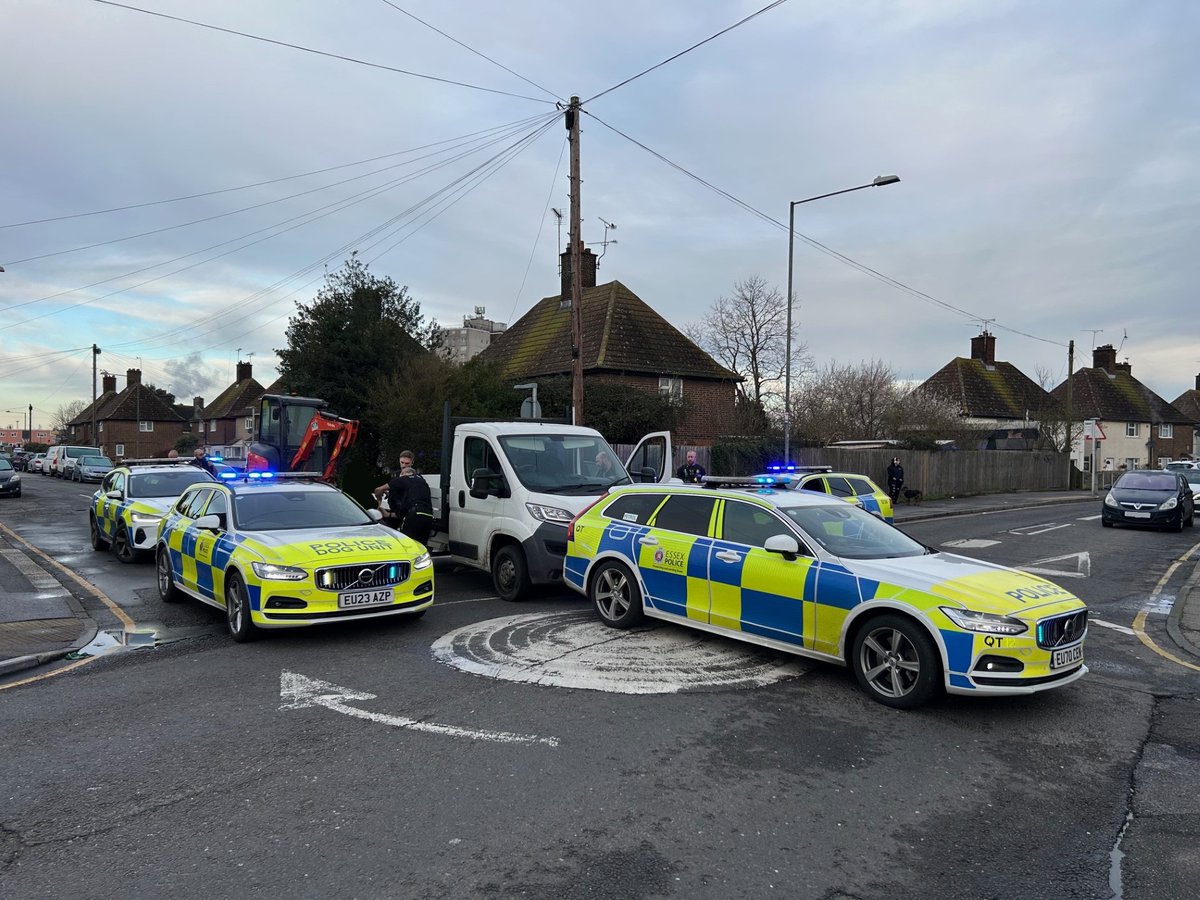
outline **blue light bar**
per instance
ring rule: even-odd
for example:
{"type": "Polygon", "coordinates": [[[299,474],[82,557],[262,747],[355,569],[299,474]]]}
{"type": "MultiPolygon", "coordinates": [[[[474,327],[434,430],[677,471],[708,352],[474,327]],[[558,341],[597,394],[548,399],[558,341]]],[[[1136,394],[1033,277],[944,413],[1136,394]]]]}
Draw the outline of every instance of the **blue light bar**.
{"type": "Polygon", "coordinates": [[[270,471],[262,471],[260,474],[261,479],[266,480],[275,479],[275,473],[270,471]]]}
{"type": "Polygon", "coordinates": [[[237,473],[232,471],[225,471],[219,473],[219,478],[228,480],[232,480],[237,478],[237,473]]]}
{"type": "Polygon", "coordinates": [[[773,472],[792,472],[796,470],[796,466],[792,464],[775,464],[766,466],[766,470],[773,472]]]}

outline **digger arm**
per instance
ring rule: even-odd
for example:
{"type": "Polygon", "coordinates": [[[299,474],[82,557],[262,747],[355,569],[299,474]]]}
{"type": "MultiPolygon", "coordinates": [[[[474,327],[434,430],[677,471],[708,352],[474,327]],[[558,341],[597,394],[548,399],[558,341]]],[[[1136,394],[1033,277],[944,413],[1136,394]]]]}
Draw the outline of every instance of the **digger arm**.
{"type": "Polygon", "coordinates": [[[289,467],[290,471],[299,471],[308,460],[322,435],[336,431],[337,437],[322,475],[322,480],[331,481],[336,471],[338,461],[342,454],[354,444],[357,438],[359,421],[336,416],[317,410],[305,430],[305,436],[292,459],[289,467]]]}

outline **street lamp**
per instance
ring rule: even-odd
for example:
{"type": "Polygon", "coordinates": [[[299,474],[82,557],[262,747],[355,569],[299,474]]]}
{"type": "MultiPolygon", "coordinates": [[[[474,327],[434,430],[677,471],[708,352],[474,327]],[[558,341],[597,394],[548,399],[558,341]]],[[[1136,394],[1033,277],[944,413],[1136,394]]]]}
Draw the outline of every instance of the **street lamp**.
{"type": "Polygon", "coordinates": [[[790,464],[790,443],[791,427],[790,404],[791,381],[793,294],[794,234],[794,210],[797,205],[871,187],[890,185],[899,182],[900,178],[895,175],[883,175],[875,177],[872,182],[854,187],[822,194],[798,201],[792,201],[789,205],[789,251],[788,260],[785,377],[784,422],[784,464],[790,464]]]}

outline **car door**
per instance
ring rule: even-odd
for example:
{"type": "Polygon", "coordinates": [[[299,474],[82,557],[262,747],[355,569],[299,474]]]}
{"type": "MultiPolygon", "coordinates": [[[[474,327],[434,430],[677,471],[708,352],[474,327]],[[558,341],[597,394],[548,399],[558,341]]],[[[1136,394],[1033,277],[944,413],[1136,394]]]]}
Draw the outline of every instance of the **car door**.
{"type": "Polygon", "coordinates": [[[179,535],[171,540],[171,554],[177,577],[184,587],[199,592],[197,568],[197,548],[201,532],[195,528],[194,523],[212,493],[211,489],[199,488],[182,497],[179,505],[180,519],[175,525],[174,534],[179,535]]]}
{"type": "Polygon", "coordinates": [[[864,509],[879,516],[883,517],[884,513],[879,497],[871,482],[864,478],[856,478],[848,475],[845,479],[864,509]]]}
{"type": "Polygon", "coordinates": [[[709,621],[710,597],[708,582],[709,553],[713,541],[709,536],[718,497],[690,492],[670,495],[655,514],[649,530],[637,538],[639,572],[646,589],[646,601],[649,606],[664,613],[704,622],[709,621]]]}
{"type": "Polygon", "coordinates": [[[449,550],[452,554],[473,560],[484,561],[487,549],[487,539],[492,527],[492,521],[504,511],[505,499],[493,492],[482,498],[471,496],[471,479],[474,472],[481,468],[501,476],[496,483],[501,493],[507,495],[510,490],[499,455],[487,437],[468,435],[464,438],[461,455],[454,461],[461,473],[460,488],[451,496],[452,539],[449,544],[449,550]]]}
{"type": "MultiPolygon", "coordinates": [[[[215,533],[207,529],[201,529],[192,527],[196,535],[193,561],[195,569],[195,588],[204,596],[210,599],[215,599],[219,596],[216,571],[217,566],[218,546],[223,538],[225,529],[221,528],[215,533]]],[[[206,515],[216,515],[225,524],[228,520],[228,507],[224,493],[212,489],[203,489],[197,492],[199,498],[190,506],[191,518],[194,520],[206,515]]],[[[224,562],[228,562],[228,553],[224,553],[224,562]]]]}
{"type": "Polygon", "coordinates": [[[101,493],[97,518],[101,532],[109,540],[114,540],[121,511],[126,503],[125,496],[127,488],[126,472],[115,472],[107,491],[101,493]],[[108,496],[109,491],[120,495],[119,500],[108,496]]]}
{"type": "Polygon", "coordinates": [[[815,630],[815,611],[812,583],[815,579],[814,559],[792,529],[765,506],[728,497],[722,504],[710,562],[711,624],[812,649],[815,630]],[[802,553],[790,561],[781,554],[763,550],[767,538],[781,534],[796,538],[802,553]]]}
{"type": "Polygon", "coordinates": [[[645,435],[637,444],[627,460],[625,467],[634,483],[660,483],[668,481],[675,475],[671,467],[673,457],[671,434],[668,430],[645,435]]]}

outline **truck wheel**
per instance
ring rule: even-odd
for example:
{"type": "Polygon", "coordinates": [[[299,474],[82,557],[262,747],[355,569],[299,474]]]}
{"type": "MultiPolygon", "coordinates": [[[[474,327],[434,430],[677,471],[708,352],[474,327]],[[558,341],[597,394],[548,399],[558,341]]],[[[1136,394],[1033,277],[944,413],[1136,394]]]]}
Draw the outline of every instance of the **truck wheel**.
{"type": "Polygon", "coordinates": [[[498,595],[505,601],[516,601],[522,599],[530,590],[530,581],[527,567],[523,552],[519,545],[509,544],[502,547],[496,554],[493,560],[492,571],[494,586],[498,595]]]}

